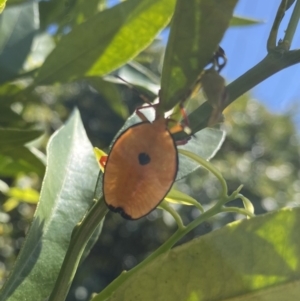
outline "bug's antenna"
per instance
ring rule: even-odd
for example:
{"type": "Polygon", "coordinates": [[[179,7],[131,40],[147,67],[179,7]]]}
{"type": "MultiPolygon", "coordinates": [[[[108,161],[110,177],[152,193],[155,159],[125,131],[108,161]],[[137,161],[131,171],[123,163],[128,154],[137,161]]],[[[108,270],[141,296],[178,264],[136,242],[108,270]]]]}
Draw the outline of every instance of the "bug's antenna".
{"type": "Polygon", "coordinates": [[[114,76],[122,81],[128,85],[142,100],[149,105],[151,105],[152,107],[152,105],[148,98],[144,95],[130,83],[118,75],[114,75],[114,76]]]}

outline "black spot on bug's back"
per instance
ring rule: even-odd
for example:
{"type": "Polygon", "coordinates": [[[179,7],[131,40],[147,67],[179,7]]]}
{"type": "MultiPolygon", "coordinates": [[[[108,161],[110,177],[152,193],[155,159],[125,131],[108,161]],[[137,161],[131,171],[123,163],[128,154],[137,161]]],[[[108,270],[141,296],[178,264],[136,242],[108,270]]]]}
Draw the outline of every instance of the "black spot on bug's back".
{"type": "Polygon", "coordinates": [[[150,156],[146,153],[139,153],[138,158],[139,164],[142,165],[147,165],[151,160],[150,156]]]}

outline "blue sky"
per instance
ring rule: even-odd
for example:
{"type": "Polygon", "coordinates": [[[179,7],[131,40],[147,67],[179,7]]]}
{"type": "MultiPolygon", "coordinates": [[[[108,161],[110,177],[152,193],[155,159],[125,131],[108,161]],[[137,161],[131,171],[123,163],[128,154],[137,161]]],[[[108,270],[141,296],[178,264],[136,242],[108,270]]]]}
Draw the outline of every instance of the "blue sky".
{"type": "MultiPolygon", "coordinates": [[[[240,0],[235,11],[235,15],[248,17],[264,21],[264,23],[247,27],[230,28],[225,35],[221,44],[225,51],[228,58],[228,64],[222,73],[228,81],[232,81],[244,73],[265,57],[267,53],[266,48],[266,42],[276,13],[281,0],[264,1],[260,0],[240,0]]],[[[252,96],[264,104],[273,112],[278,113],[285,112],[292,109],[295,111],[294,105],[300,100],[300,64],[288,68],[274,75],[257,86],[251,92],[252,96]]],[[[281,25],[278,38],[283,38],[285,30],[294,6],[287,12],[281,25]]],[[[298,28],[295,34],[291,49],[299,48],[300,44],[300,30],[298,28]]],[[[300,114],[300,109],[298,108],[298,114],[300,114]]]]}

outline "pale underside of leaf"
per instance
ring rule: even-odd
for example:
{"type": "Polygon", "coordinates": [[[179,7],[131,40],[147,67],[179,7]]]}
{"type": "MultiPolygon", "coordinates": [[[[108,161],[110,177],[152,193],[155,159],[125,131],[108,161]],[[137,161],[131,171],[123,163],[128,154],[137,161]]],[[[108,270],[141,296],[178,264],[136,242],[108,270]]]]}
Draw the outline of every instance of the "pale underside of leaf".
{"type": "Polygon", "coordinates": [[[230,301],[247,300],[280,301],[285,300],[298,301],[300,292],[300,245],[299,241],[300,215],[300,208],[282,210],[250,219],[232,223],[223,228],[189,242],[162,255],[153,262],[146,266],[122,284],[108,300],[117,301],[138,300],[142,296],[143,301],[187,300],[192,301],[230,301]]]}

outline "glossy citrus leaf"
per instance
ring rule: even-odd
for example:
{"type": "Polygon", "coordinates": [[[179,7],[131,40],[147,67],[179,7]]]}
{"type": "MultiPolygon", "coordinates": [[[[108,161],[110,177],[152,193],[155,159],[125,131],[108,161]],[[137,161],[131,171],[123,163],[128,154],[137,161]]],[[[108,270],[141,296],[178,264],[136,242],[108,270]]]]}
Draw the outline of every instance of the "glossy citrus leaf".
{"type": "Polygon", "coordinates": [[[160,87],[160,78],[152,72],[146,67],[140,64],[135,61],[132,61],[118,69],[118,75],[129,83],[135,87],[137,87],[138,91],[141,91],[141,94],[147,94],[150,90],[151,94],[150,102],[154,95],[155,99],[158,94],[160,87]]]}
{"type": "Polygon", "coordinates": [[[1,99],[0,100],[0,127],[10,127],[25,128],[26,124],[21,115],[18,114],[11,109],[10,106],[2,106],[1,103],[1,99]]]}
{"type": "Polygon", "coordinates": [[[31,188],[28,188],[10,187],[7,192],[3,194],[9,197],[4,203],[2,207],[7,212],[12,210],[17,207],[20,202],[24,202],[32,204],[37,204],[39,199],[39,192],[31,188]]]}
{"type": "Polygon", "coordinates": [[[47,163],[47,169],[43,183],[38,206],[24,244],[13,270],[9,278],[0,293],[0,301],[38,300],[43,300],[50,294],[67,250],[73,228],[81,219],[93,200],[94,189],[99,169],[93,153],[93,149],[85,133],[78,111],[76,111],[66,125],[54,134],[48,145],[47,152],[48,156],[47,163]]]}
{"type": "Polygon", "coordinates": [[[180,101],[185,99],[192,86],[203,69],[211,60],[229,24],[232,17],[233,10],[238,0],[213,0],[209,1],[203,0],[178,0],[176,6],[174,16],[172,20],[170,34],[167,46],[162,74],[161,87],[161,106],[164,112],[172,108],[180,101]]]}
{"type": "Polygon", "coordinates": [[[213,108],[208,102],[205,102],[202,104],[190,114],[188,116],[189,122],[191,126],[192,132],[197,132],[207,127],[208,125],[209,120],[212,114],[214,109],[213,108]]]}
{"type": "Polygon", "coordinates": [[[0,15],[2,13],[4,9],[6,4],[6,0],[0,0],[0,15]]]}
{"type": "MultiPolygon", "coordinates": [[[[189,141],[184,145],[178,146],[179,149],[183,149],[191,152],[207,160],[209,160],[214,157],[217,152],[221,147],[225,139],[225,131],[213,128],[206,128],[193,135],[189,141]]],[[[179,153],[179,167],[177,176],[176,181],[186,176],[197,169],[201,167],[194,161],[179,153]]]]}
{"type": "MultiPolygon", "coordinates": [[[[148,301],[182,300],[191,301],[251,301],[255,300],[272,301],[280,301],[285,300],[298,301],[300,293],[300,243],[299,239],[300,217],[300,208],[292,208],[279,211],[232,223],[220,229],[203,236],[161,255],[154,261],[142,268],[120,285],[116,291],[106,300],[113,301],[141,300],[148,301]]],[[[100,295],[93,298],[92,301],[98,301],[102,300],[100,295]]]]}
{"type": "MultiPolygon", "coordinates": [[[[69,5],[71,4],[62,1],[56,0],[53,0],[49,1],[41,1],[39,4],[40,15],[41,25],[41,29],[47,29],[48,25],[54,24],[58,26],[62,21],[71,19],[70,18],[70,17],[66,18],[66,15],[70,13],[70,8],[75,6],[73,5],[75,4],[69,5]]],[[[17,1],[19,0],[14,0],[17,1]]]]}
{"type": "Polygon", "coordinates": [[[88,83],[101,95],[102,95],[104,99],[110,108],[117,114],[121,117],[125,119],[128,117],[129,113],[128,114],[128,109],[123,100],[120,93],[115,84],[106,81],[99,77],[90,77],[88,78],[87,79],[88,83]]]}
{"type": "Polygon", "coordinates": [[[39,27],[39,19],[38,4],[34,2],[30,2],[15,6],[7,7],[0,16],[0,67],[1,71],[0,76],[0,83],[7,81],[14,77],[20,70],[31,48],[31,45],[35,34],[39,27]]]}
{"type": "Polygon", "coordinates": [[[6,129],[0,129],[0,175],[5,176],[14,176],[21,172],[35,172],[41,176],[44,174],[45,168],[43,160],[40,153],[33,149],[29,149],[23,145],[41,136],[42,132],[35,130],[28,130],[6,129]]]}
{"type": "Polygon", "coordinates": [[[47,59],[39,71],[34,84],[51,84],[57,82],[63,82],[77,79],[86,76],[100,76],[108,73],[117,68],[135,56],[153,41],[158,32],[170,21],[174,8],[175,0],[133,0],[123,2],[111,8],[97,14],[85,22],[77,26],[67,35],[62,38],[57,46],[47,59]],[[94,33],[97,28],[97,34],[94,33]]]}
{"type": "Polygon", "coordinates": [[[16,147],[0,153],[0,176],[15,177],[18,173],[23,172],[23,173],[34,172],[43,177],[45,170],[45,166],[43,161],[34,154],[28,148],[24,146],[19,146],[21,147],[16,147]]]}
{"type": "Polygon", "coordinates": [[[20,4],[27,2],[27,0],[10,0],[6,2],[6,6],[12,6],[20,4]]]}
{"type": "Polygon", "coordinates": [[[54,24],[58,26],[57,30],[59,33],[64,32],[65,26],[69,26],[73,28],[76,24],[80,24],[101,10],[105,4],[102,4],[107,0],[89,0],[91,1],[78,0],[74,3],[66,2],[68,3],[58,0],[53,0],[49,1],[41,1],[39,4],[39,8],[41,16],[41,27],[46,30],[48,26],[54,24]]]}
{"type": "Polygon", "coordinates": [[[174,188],[172,188],[169,192],[165,198],[166,201],[173,203],[191,206],[195,206],[201,210],[202,211],[203,211],[202,207],[198,202],[198,201],[186,194],[174,188]]]}
{"type": "MultiPolygon", "coordinates": [[[[7,83],[0,85],[0,100],[7,100],[7,98],[15,95],[20,92],[23,88],[22,85],[14,83],[7,83]]],[[[1,102],[1,107],[3,107],[8,104],[2,103],[1,102]]]]}
{"type": "Polygon", "coordinates": [[[19,204],[20,203],[19,200],[18,200],[14,198],[10,198],[8,199],[3,203],[2,207],[5,212],[8,212],[16,208],[19,204]]]}
{"type": "Polygon", "coordinates": [[[32,48],[24,64],[24,72],[28,72],[36,68],[39,68],[44,62],[46,58],[55,47],[55,43],[54,39],[50,34],[46,33],[42,33],[35,36],[33,42],[32,48]]]}
{"type": "Polygon", "coordinates": [[[11,187],[7,193],[6,195],[12,198],[18,199],[18,200],[29,203],[33,204],[37,204],[39,199],[39,192],[34,189],[30,188],[27,188],[11,187]]]}
{"type": "Polygon", "coordinates": [[[9,129],[0,129],[0,151],[3,149],[11,148],[23,145],[28,142],[29,142],[41,136],[42,132],[37,130],[29,130],[9,129]]]}
{"type": "MultiPolygon", "coordinates": [[[[70,11],[69,13],[70,17],[68,21],[70,20],[70,26],[75,26],[75,25],[83,23],[98,12],[105,9],[107,6],[106,0],[90,0],[92,1],[78,0],[74,5],[70,5],[70,11]]],[[[65,17],[64,20],[66,22],[65,17]]]]}

